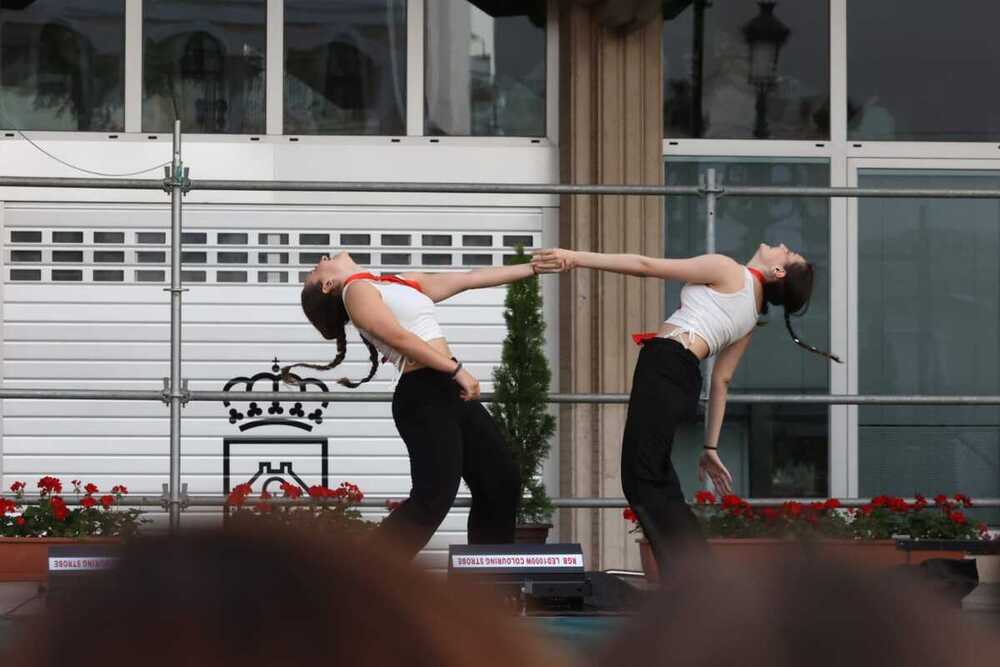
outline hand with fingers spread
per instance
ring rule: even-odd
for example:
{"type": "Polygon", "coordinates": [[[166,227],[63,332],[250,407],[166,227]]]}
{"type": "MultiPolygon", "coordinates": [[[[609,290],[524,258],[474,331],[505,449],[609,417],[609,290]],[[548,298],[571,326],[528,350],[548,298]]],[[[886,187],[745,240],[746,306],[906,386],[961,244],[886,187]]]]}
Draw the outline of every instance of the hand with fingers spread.
{"type": "Polygon", "coordinates": [[[716,449],[706,447],[700,457],[698,467],[699,480],[704,482],[707,478],[711,480],[717,492],[722,495],[729,495],[733,493],[732,483],[733,479],[730,473],[721,460],[716,449]]]}
{"type": "Polygon", "coordinates": [[[556,273],[568,271],[577,265],[576,252],[569,250],[556,248],[540,250],[533,253],[532,262],[537,273],[556,273]]]}

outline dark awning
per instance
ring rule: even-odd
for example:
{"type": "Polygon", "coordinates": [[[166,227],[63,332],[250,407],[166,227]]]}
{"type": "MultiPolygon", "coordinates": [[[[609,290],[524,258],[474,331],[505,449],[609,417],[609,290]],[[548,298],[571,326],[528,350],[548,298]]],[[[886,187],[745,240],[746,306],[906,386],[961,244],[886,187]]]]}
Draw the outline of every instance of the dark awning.
{"type": "Polygon", "coordinates": [[[473,5],[491,16],[496,18],[527,15],[535,25],[544,28],[547,4],[546,0],[469,0],[473,5]]]}

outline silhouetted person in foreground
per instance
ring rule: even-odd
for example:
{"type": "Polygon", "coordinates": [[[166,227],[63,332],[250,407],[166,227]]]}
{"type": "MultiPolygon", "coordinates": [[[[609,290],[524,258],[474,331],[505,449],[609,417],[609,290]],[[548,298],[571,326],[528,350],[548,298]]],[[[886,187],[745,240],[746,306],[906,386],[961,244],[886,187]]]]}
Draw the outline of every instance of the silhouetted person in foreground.
{"type": "Polygon", "coordinates": [[[996,634],[955,608],[955,604],[930,593],[916,581],[887,571],[880,573],[858,572],[825,562],[784,563],[725,572],[704,563],[689,563],[666,581],[656,600],[596,660],[601,667],[640,665],[651,667],[835,667],[985,667],[1000,664],[1000,646],[996,634]]]}
{"type": "Polygon", "coordinates": [[[174,538],[142,539],[127,548],[117,569],[84,592],[51,599],[47,612],[28,629],[10,657],[0,656],[0,664],[31,667],[72,665],[76,667],[160,666],[347,665],[354,667],[404,665],[408,667],[521,666],[557,667],[565,664],[516,619],[498,614],[496,605],[482,605],[476,593],[463,590],[354,542],[318,541],[297,533],[199,532],[174,538]]]}

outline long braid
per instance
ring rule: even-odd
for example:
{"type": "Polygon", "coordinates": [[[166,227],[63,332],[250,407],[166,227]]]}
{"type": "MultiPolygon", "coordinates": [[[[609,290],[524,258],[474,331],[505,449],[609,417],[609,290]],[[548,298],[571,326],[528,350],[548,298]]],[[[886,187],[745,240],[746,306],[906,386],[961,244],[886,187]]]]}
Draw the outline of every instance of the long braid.
{"type": "Polygon", "coordinates": [[[359,381],[353,381],[345,377],[338,380],[341,385],[352,389],[359,387],[363,384],[369,382],[377,373],[379,365],[379,352],[371,342],[362,335],[361,339],[368,349],[369,353],[371,366],[370,371],[367,377],[359,381]]]}
{"type": "MultiPolygon", "coordinates": [[[[341,364],[346,357],[347,343],[345,328],[349,318],[342,296],[323,292],[319,283],[311,283],[304,286],[301,295],[302,308],[308,319],[326,340],[336,340],[337,356],[333,361],[327,364],[298,363],[282,368],[282,381],[289,384],[297,384],[297,379],[291,375],[291,370],[298,367],[303,367],[319,370],[330,370],[341,364]]],[[[363,380],[357,381],[344,377],[337,380],[338,384],[350,388],[356,388],[369,381],[376,375],[380,362],[379,352],[367,338],[361,336],[362,341],[368,349],[371,366],[369,373],[363,380]]]]}
{"type": "MultiPolygon", "coordinates": [[[[346,333],[335,338],[338,351],[336,358],[328,364],[316,364],[301,362],[281,368],[282,381],[288,384],[298,384],[291,374],[291,370],[298,367],[304,367],[316,370],[330,370],[341,364],[346,356],[346,333]]],[[[372,343],[362,336],[362,341],[368,349],[371,366],[369,373],[365,378],[359,381],[354,381],[347,377],[343,377],[337,380],[338,384],[350,388],[357,388],[371,380],[377,373],[380,361],[378,351],[372,343]]]]}

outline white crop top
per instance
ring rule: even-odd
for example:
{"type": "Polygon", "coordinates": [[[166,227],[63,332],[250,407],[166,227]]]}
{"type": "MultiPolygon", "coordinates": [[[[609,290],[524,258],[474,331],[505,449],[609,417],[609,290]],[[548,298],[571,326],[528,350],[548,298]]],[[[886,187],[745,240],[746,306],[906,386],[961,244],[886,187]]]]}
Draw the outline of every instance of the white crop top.
{"type": "Polygon", "coordinates": [[[709,346],[709,355],[714,355],[752,331],[756,325],[758,317],[753,285],[755,279],[749,270],[745,270],[745,283],[743,289],[734,293],[722,293],[703,284],[686,284],[681,291],[681,306],[665,322],[679,328],[668,337],[676,338],[679,333],[690,332],[702,338],[709,346]]]}
{"type": "MultiPolygon", "coordinates": [[[[386,305],[397,319],[402,327],[425,341],[443,337],[443,332],[435,316],[435,303],[421,291],[401,284],[381,282],[360,278],[348,283],[343,290],[343,294],[346,299],[346,292],[354,283],[363,281],[372,284],[380,293],[386,305]]],[[[359,332],[374,345],[383,358],[383,362],[391,363],[401,370],[406,361],[402,354],[367,331],[355,325],[359,332]]]]}

